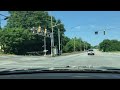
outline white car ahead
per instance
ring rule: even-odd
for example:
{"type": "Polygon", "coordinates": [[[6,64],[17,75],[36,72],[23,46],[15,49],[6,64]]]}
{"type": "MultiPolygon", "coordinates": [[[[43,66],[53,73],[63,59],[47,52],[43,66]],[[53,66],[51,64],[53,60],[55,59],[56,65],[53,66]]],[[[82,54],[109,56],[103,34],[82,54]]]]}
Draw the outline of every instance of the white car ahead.
{"type": "Polygon", "coordinates": [[[95,55],[94,50],[93,49],[89,49],[88,51],[88,55],[95,55]]]}

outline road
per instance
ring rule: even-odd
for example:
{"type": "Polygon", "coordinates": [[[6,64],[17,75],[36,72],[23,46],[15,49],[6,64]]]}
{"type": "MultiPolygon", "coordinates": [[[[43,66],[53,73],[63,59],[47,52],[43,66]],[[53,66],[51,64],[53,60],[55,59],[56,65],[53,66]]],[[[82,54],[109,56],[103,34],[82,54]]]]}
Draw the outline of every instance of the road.
{"type": "Polygon", "coordinates": [[[19,69],[32,68],[49,67],[59,67],[71,65],[72,66],[103,66],[112,67],[116,67],[120,68],[120,55],[116,54],[108,53],[104,53],[97,50],[95,50],[95,55],[93,56],[89,56],[88,57],[87,52],[81,53],[71,55],[63,56],[53,57],[45,56],[47,57],[41,56],[20,56],[14,55],[4,56],[0,56],[0,70],[2,70],[4,68],[8,69],[15,68],[19,69]]]}

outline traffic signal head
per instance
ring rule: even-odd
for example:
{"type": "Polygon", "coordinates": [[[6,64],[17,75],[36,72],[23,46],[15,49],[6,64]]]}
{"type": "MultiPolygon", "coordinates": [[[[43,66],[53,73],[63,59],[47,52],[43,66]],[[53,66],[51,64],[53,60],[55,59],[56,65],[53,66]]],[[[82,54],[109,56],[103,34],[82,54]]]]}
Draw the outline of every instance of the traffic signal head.
{"type": "Polygon", "coordinates": [[[47,30],[46,27],[44,32],[46,35],[47,31],[47,30]]]}
{"type": "Polygon", "coordinates": [[[95,31],[95,35],[99,34],[98,33],[98,31],[95,31]]]}
{"type": "Polygon", "coordinates": [[[10,17],[6,17],[6,18],[3,19],[6,20],[10,17]]]}
{"type": "Polygon", "coordinates": [[[104,34],[105,36],[105,32],[104,30],[104,34]]]}
{"type": "Polygon", "coordinates": [[[41,27],[39,25],[38,29],[38,33],[42,32],[41,31],[41,27]]]}

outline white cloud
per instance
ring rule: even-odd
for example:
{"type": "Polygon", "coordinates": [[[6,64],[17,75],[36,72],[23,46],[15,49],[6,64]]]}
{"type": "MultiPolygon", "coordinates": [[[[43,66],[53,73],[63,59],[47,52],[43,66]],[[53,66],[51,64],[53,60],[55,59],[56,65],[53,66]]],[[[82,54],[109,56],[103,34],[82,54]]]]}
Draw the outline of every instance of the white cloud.
{"type": "Polygon", "coordinates": [[[80,27],[82,26],[78,26],[74,28],[79,29],[82,28],[80,27]]]}
{"type": "Polygon", "coordinates": [[[93,25],[90,25],[91,28],[95,28],[97,26],[93,25]]]}

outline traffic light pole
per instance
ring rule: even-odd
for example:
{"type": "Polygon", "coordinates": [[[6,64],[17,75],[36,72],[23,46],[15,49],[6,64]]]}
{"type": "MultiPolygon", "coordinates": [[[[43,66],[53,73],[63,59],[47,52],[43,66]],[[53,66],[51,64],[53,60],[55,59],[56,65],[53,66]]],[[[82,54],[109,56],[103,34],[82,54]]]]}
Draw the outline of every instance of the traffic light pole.
{"type": "Polygon", "coordinates": [[[60,56],[60,30],[58,28],[58,37],[59,45],[59,49],[58,52],[60,56]]]}

